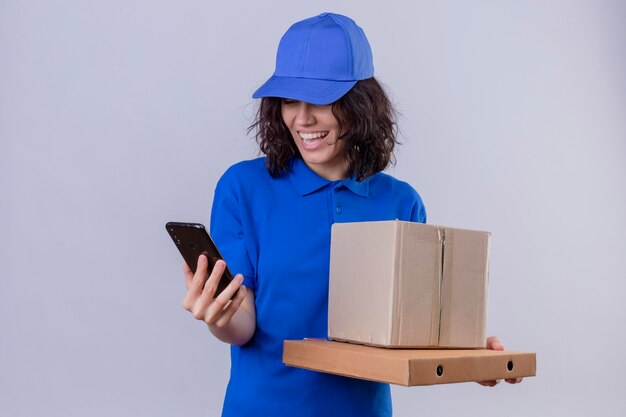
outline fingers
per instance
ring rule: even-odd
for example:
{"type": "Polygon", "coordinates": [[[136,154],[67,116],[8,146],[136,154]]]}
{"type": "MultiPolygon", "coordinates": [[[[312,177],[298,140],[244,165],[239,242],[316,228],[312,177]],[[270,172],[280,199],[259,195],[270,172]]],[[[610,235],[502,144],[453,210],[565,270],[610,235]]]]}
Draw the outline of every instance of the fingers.
{"type": "MultiPolygon", "coordinates": [[[[500,380],[493,380],[489,381],[482,381],[477,383],[481,385],[483,386],[492,387],[493,387],[500,383],[502,381],[500,380]]],[[[517,384],[523,381],[523,378],[519,377],[521,378],[517,378],[505,379],[506,382],[510,384],[517,384]]]]}
{"type": "Polygon", "coordinates": [[[193,313],[194,318],[208,322],[213,319],[209,314],[209,308],[213,301],[213,297],[217,289],[217,285],[225,268],[225,261],[220,261],[216,262],[210,276],[206,279],[207,273],[208,261],[205,255],[200,255],[196,272],[193,279],[191,287],[188,293],[190,298],[193,300],[192,307],[189,311],[193,313]]]}
{"type": "Polygon", "coordinates": [[[498,337],[494,336],[491,336],[487,338],[486,344],[486,348],[488,349],[501,351],[505,349],[503,345],[500,341],[498,337]]]}
{"type": "Polygon", "coordinates": [[[188,265],[184,259],[182,264],[183,266],[183,271],[185,274],[189,273],[193,273],[189,266],[188,265]]]}
{"type": "MultiPolygon", "coordinates": [[[[498,337],[494,336],[489,336],[486,341],[486,348],[492,350],[503,351],[504,347],[498,337]]],[[[495,386],[502,380],[490,380],[492,381],[487,381],[477,382],[481,385],[491,387],[495,386]]],[[[505,381],[513,384],[521,382],[522,378],[515,378],[511,379],[506,379],[505,381]]]]}
{"type": "MultiPolygon", "coordinates": [[[[486,341],[486,348],[499,351],[503,351],[504,347],[498,337],[494,336],[489,336],[486,341]]],[[[485,386],[492,387],[498,384],[502,380],[494,380],[488,381],[477,382],[481,385],[485,386]]],[[[511,378],[509,379],[505,379],[506,383],[515,384],[522,382],[522,378],[511,378]]]]}
{"type": "Polygon", "coordinates": [[[241,286],[243,279],[243,275],[237,274],[230,283],[210,304],[208,308],[207,316],[204,321],[210,324],[216,324],[226,312],[226,311],[233,296],[241,286]]]}
{"type": "Polygon", "coordinates": [[[208,260],[205,255],[200,255],[197,262],[197,266],[196,271],[193,275],[192,281],[191,283],[190,290],[193,290],[199,294],[202,290],[206,281],[207,277],[208,260]]]}
{"type": "Polygon", "coordinates": [[[182,304],[183,308],[195,314],[194,311],[197,307],[197,303],[198,299],[202,293],[206,280],[208,261],[205,255],[201,255],[198,259],[196,271],[190,278],[186,272],[186,282],[188,282],[188,292],[182,304]]]}
{"type": "Polygon", "coordinates": [[[482,381],[477,383],[481,385],[483,386],[492,387],[493,387],[500,383],[501,380],[492,380],[490,381],[482,381]]]}
{"type": "Polygon", "coordinates": [[[185,276],[185,280],[186,288],[188,289],[190,288],[193,277],[193,273],[186,262],[183,259],[183,264],[182,268],[185,276]]]}
{"type": "Polygon", "coordinates": [[[522,382],[523,378],[520,377],[520,378],[505,379],[506,382],[510,384],[517,384],[521,382],[522,382]]]}
{"type": "Polygon", "coordinates": [[[247,291],[246,287],[242,285],[239,289],[235,296],[230,303],[223,312],[221,316],[214,324],[218,327],[224,327],[228,323],[239,308],[244,300],[247,291]]]}
{"type": "Polygon", "coordinates": [[[212,271],[205,284],[202,293],[202,297],[206,297],[209,300],[213,299],[219,283],[225,270],[226,266],[225,262],[222,260],[218,260],[215,264],[212,271]]]}
{"type": "Polygon", "coordinates": [[[202,254],[198,260],[198,266],[195,274],[191,274],[187,264],[182,265],[188,285],[188,292],[182,304],[185,309],[191,312],[196,319],[204,321],[208,324],[222,327],[228,324],[245,299],[246,287],[242,286],[243,278],[241,274],[236,275],[225,289],[215,297],[219,282],[226,268],[226,263],[222,259],[216,262],[210,275],[207,279],[208,259],[202,254]]]}

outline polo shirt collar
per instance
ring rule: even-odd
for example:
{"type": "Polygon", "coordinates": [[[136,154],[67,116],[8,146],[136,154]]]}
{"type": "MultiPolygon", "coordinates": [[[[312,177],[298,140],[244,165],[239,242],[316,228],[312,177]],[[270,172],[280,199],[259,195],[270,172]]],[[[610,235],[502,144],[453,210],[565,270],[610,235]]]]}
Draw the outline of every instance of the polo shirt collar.
{"type": "MultiPolygon", "coordinates": [[[[322,188],[333,181],[328,180],[318,175],[307,166],[301,158],[294,158],[291,162],[289,177],[300,195],[304,196],[312,193],[322,188]]],[[[359,183],[354,176],[352,176],[343,181],[339,181],[346,187],[356,194],[363,197],[369,197],[369,177],[359,183]]]]}
{"type": "Polygon", "coordinates": [[[355,176],[352,176],[343,181],[343,183],[346,187],[356,194],[362,197],[369,197],[369,186],[370,176],[362,181],[357,181],[355,176]]]}

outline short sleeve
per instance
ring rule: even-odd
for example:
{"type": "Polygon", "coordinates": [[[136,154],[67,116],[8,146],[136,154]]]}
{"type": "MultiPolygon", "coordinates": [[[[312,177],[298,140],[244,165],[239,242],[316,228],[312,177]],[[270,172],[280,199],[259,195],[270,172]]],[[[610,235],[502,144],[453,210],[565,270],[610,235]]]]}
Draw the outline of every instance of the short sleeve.
{"type": "Polygon", "coordinates": [[[216,186],[212,208],[210,224],[211,235],[232,274],[241,273],[244,277],[243,284],[250,289],[255,290],[254,280],[255,272],[249,255],[244,228],[244,222],[242,209],[240,203],[240,190],[235,179],[228,170],[218,182],[216,186]]]}
{"type": "Polygon", "coordinates": [[[427,218],[425,206],[419,194],[415,190],[415,198],[411,212],[411,217],[410,221],[414,222],[425,223],[427,222],[427,218]]]}

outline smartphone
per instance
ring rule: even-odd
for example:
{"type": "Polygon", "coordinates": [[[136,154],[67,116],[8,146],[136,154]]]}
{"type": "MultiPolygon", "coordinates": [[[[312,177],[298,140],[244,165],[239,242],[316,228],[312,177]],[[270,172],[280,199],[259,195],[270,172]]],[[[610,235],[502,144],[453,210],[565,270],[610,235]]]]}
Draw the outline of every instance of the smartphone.
{"type": "MultiPolygon", "coordinates": [[[[198,257],[203,254],[208,258],[208,274],[210,274],[215,265],[218,260],[223,259],[203,224],[195,223],[167,222],[166,229],[190,269],[195,273],[197,266],[198,257]]],[[[214,297],[217,297],[228,285],[232,281],[233,277],[227,266],[218,284],[214,297]]]]}

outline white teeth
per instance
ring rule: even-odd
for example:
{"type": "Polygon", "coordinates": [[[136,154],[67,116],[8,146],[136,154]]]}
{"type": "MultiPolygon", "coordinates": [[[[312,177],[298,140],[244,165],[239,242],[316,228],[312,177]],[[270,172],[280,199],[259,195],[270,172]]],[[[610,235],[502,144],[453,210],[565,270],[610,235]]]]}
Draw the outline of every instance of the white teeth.
{"type": "Polygon", "coordinates": [[[324,132],[306,133],[300,132],[300,136],[305,140],[311,140],[319,138],[327,135],[328,133],[329,132],[324,132]]]}

